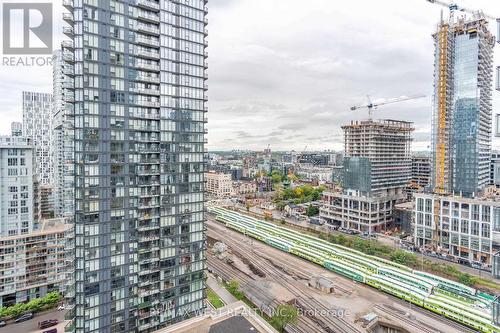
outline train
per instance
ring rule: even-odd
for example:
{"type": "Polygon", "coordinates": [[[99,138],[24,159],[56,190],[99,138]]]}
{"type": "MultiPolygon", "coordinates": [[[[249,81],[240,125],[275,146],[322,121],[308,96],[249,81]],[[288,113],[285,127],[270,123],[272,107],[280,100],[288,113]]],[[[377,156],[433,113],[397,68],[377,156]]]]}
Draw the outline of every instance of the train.
{"type": "Polygon", "coordinates": [[[211,207],[207,210],[215,216],[215,220],[236,231],[265,243],[273,247],[312,262],[338,274],[357,282],[362,283],[424,308],[483,333],[500,333],[500,327],[493,323],[493,303],[495,296],[477,290],[469,286],[430,273],[424,272],[381,258],[365,254],[347,247],[331,243],[322,239],[227,209],[218,207],[211,207]]]}

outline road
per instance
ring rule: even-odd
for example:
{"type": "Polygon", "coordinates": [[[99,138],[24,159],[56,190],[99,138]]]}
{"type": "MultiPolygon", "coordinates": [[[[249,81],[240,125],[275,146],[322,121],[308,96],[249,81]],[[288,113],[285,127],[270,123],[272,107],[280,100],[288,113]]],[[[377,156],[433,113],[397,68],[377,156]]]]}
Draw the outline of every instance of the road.
{"type": "Polygon", "coordinates": [[[8,322],[7,326],[0,328],[0,333],[39,333],[48,330],[48,328],[43,330],[37,329],[38,322],[45,320],[52,319],[58,319],[60,323],[56,326],[50,328],[56,327],[59,333],[63,333],[65,324],[64,321],[64,317],[65,311],[50,310],[52,311],[35,314],[34,318],[28,321],[20,323],[13,323],[13,321],[8,322]]]}

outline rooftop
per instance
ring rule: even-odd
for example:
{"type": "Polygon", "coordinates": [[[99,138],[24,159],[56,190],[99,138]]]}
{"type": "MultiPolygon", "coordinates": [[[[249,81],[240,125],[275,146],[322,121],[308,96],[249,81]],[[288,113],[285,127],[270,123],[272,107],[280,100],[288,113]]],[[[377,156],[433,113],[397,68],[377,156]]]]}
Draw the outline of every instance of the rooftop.
{"type": "Polygon", "coordinates": [[[272,326],[241,301],[235,303],[227,305],[222,308],[215,310],[208,309],[205,314],[186,320],[157,331],[159,333],[278,333],[272,326]]]}

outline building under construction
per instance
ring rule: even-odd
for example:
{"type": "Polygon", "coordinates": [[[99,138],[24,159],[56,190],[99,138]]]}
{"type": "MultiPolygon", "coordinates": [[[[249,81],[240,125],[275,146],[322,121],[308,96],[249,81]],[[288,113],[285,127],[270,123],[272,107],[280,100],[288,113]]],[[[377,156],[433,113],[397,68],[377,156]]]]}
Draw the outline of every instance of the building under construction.
{"type": "Polygon", "coordinates": [[[348,125],[342,127],[345,137],[345,149],[344,168],[342,180],[343,193],[324,193],[323,198],[325,203],[320,210],[320,215],[323,220],[332,225],[364,232],[380,231],[393,224],[393,209],[395,204],[406,198],[404,190],[411,178],[411,134],[414,129],[411,122],[391,120],[382,120],[378,121],[369,120],[365,121],[353,121],[348,125]]]}
{"type": "Polygon", "coordinates": [[[370,120],[366,121],[352,121],[350,125],[343,126],[345,143],[344,179],[343,184],[345,190],[355,191],[360,195],[375,197],[380,196],[390,196],[402,194],[411,177],[411,167],[412,163],[410,151],[411,147],[411,134],[414,129],[411,122],[391,120],[385,120],[375,121],[370,120]]]}
{"type": "Polygon", "coordinates": [[[432,146],[432,170],[431,185],[434,192],[442,194],[461,193],[465,196],[471,196],[489,183],[489,163],[491,144],[492,115],[493,53],[495,38],[488,29],[488,23],[483,14],[477,13],[470,19],[450,17],[448,22],[441,21],[436,32],[433,36],[435,41],[435,59],[432,146]]]}

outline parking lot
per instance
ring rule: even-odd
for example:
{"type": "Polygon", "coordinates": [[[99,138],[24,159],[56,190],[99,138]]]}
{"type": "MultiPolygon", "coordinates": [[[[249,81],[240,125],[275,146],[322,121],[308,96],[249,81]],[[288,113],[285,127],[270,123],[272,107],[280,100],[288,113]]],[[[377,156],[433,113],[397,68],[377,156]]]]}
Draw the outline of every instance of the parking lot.
{"type": "Polygon", "coordinates": [[[65,324],[64,321],[64,315],[65,311],[50,310],[52,311],[35,314],[34,318],[30,320],[20,323],[15,323],[12,321],[7,322],[6,326],[0,329],[0,333],[39,333],[48,330],[49,328],[41,330],[37,328],[38,322],[45,320],[51,319],[55,319],[59,320],[59,324],[50,328],[57,328],[57,333],[63,333],[65,324]]]}

